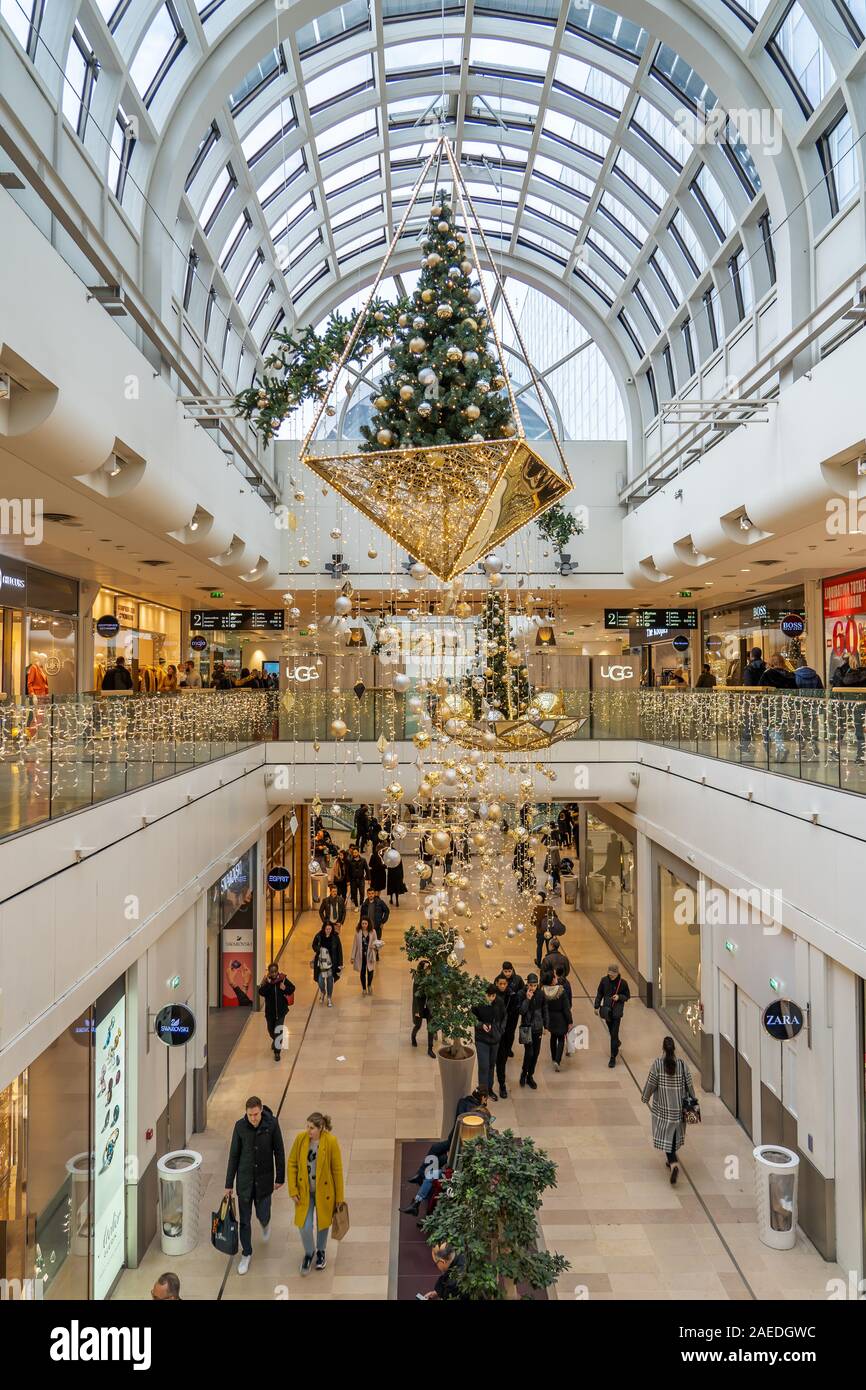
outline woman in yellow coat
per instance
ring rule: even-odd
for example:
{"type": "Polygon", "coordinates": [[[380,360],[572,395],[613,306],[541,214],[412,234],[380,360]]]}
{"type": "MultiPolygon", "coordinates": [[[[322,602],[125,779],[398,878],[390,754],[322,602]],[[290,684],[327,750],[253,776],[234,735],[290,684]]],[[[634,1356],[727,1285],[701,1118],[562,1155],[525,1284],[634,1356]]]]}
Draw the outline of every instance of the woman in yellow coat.
{"type": "Polygon", "coordinates": [[[295,1137],[289,1155],[287,1169],[288,1192],[295,1205],[295,1225],[300,1230],[304,1253],[300,1273],[305,1276],[310,1273],[314,1262],[317,1271],[326,1267],[325,1250],[330,1227],[336,1207],[345,1201],[343,1173],[339,1144],[332,1132],[331,1117],[314,1111],[307,1119],[305,1129],[295,1137]]]}

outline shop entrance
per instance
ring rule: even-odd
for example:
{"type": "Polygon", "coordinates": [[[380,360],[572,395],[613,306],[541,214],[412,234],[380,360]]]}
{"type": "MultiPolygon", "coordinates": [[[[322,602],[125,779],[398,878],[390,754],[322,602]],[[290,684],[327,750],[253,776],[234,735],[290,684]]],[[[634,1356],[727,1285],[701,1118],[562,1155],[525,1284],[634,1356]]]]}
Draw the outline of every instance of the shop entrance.
{"type": "MultiPolygon", "coordinates": [[[[760,1013],[757,1003],[720,971],[719,978],[720,1092],[720,1098],[751,1138],[755,1138],[754,1102],[761,1084],[761,1056],[760,1013]]],[[[762,1142],[781,1142],[781,1135],[777,1140],[762,1131],[762,1142]]]]}

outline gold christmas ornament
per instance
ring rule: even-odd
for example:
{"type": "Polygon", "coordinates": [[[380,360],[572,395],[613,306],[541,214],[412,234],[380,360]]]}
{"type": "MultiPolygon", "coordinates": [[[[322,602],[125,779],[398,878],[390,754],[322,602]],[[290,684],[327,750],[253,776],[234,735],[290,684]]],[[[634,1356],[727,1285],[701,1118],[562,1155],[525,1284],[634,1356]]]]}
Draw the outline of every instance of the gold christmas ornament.
{"type": "Polygon", "coordinates": [[[381,395],[374,401],[376,410],[382,412],[389,408],[390,402],[388,398],[381,395]]]}
{"type": "Polygon", "coordinates": [[[409,340],[409,349],[414,354],[419,355],[425,351],[427,345],[425,339],[419,336],[416,336],[409,340]]]}
{"type": "Polygon", "coordinates": [[[428,288],[421,291],[421,300],[425,303],[431,303],[434,297],[434,291],[428,288]]]}

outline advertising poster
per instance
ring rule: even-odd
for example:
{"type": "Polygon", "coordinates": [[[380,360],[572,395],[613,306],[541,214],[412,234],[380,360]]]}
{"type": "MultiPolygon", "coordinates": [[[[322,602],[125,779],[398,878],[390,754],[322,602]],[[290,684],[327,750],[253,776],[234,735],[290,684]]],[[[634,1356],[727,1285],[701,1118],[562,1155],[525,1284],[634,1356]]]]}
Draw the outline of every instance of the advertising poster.
{"type": "Polygon", "coordinates": [[[94,1153],[93,1298],[100,1301],[106,1298],[125,1262],[125,1130],[126,1044],[125,999],[121,986],[103,996],[94,1007],[93,1055],[94,1059],[93,1094],[94,1098],[93,1145],[94,1153]]]}
{"type": "Polygon", "coordinates": [[[832,683],[837,669],[849,654],[857,653],[863,662],[866,658],[866,570],[860,570],[825,581],[823,586],[824,604],[825,638],[828,682],[832,683]]]}
{"type": "Polygon", "coordinates": [[[254,929],[251,924],[236,926],[232,924],[222,930],[222,1006],[252,1007],[254,990],[254,929]]]}

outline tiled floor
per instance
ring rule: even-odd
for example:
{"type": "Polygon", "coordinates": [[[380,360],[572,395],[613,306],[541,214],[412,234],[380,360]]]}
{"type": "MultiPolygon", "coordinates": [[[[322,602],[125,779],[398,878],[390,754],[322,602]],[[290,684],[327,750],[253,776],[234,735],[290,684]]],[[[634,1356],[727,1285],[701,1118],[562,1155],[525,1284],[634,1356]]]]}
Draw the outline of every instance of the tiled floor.
{"type": "MultiPolygon", "coordinates": [[[[395,1177],[396,1142],[439,1132],[438,1064],[426,1056],[423,1030],[416,1050],[409,1046],[411,979],[400,949],[403,931],[419,914],[404,907],[390,914],[373,998],[364,997],[350,969],[337,987],[332,1011],[312,1004],[314,991],[308,963],[317,917],[305,914],[281,962],[298,987],[287,1050],[279,1066],[272,1061],[263,1016],[252,1016],[211,1098],[208,1131],[190,1140],[204,1155],[206,1179],[198,1247],[186,1257],[166,1257],[156,1241],[138,1269],[123,1274],[115,1298],[146,1298],[156,1275],[168,1267],[180,1273],[184,1297],[211,1299],[384,1299],[395,1296],[398,1223],[395,1177]],[[209,1219],[222,1194],[228,1136],[247,1096],[257,1091],[279,1114],[287,1145],[314,1108],[331,1113],[343,1153],[352,1226],[343,1244],[330,1244],[326,1271],[299,1278],[301,1249],[285,1191],[275,1199],[271,1241],[263,1247],[254,1224],[254,1258],[244,1278],[209,1246],[209,1219]]],[[[558,1188],[548,1193],[541,1215],[542,1239],[572,1263],[552,1296],[571,1300],[825,1298],[827,1281],[839,1275],[801,1236],[794,1251],[774,1252],[761,1244],[756,1232],[751,1141],[715,1096],[702,1096],[703,1124],[689,1132],[680,1184],[671,1189],[662,1157],[651,1147],[649,1113],[640,1103],[640,1088],[665,1030],[658,1017],[634,1000],[625,1014],[621,1063],[609,1070],[606,1027],[592,1013],[591,995],[608,961],[608,950],[590,921],[568,912],[566,946],[574,968],[574,1019],[588,1028],[589,1045],[554,1074],[545,1040],[539,1061],[537,1093],[518,1088],[520,1048],[509,1069],[509,1098],[495,1105],[498,1125],[533,1135],[558,1164],[558,1188]],[[727,1179],[732,1157],[739,1162],[739,1178],[727,1179]]],[[[511,939],[505,949],[483,950],[476,934],[466,934],[468,966],[490,975],[507,955],[522,975],[532,966],[529,935],[511,939]]]]}

